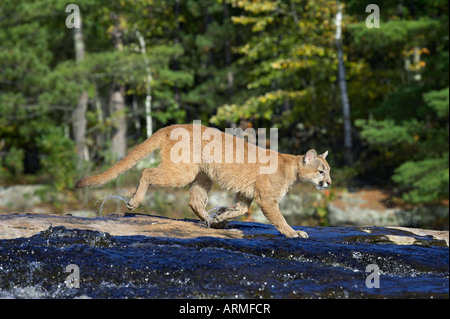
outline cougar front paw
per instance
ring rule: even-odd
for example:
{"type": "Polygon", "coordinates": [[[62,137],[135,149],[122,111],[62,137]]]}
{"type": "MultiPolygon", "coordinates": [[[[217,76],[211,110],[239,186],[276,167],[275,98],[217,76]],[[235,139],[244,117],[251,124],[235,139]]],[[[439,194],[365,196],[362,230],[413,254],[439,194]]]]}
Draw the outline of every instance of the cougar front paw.
{"type": "Polygon", "coordinates": [[[309,237],[307,233],[303,231],[298,230],[300,231],[295,231],[291,233],[287,234],[286,235],[285,233],[286,237],[291,238],[307,238],[309,237]]]}
{"type": "Polygon", "coordinates": [[[127,208],[130,210],[133,210],[137,208],[140,204],[140,202],[133,197],[133,198],[130,199],[127,204],[127,208]]]}

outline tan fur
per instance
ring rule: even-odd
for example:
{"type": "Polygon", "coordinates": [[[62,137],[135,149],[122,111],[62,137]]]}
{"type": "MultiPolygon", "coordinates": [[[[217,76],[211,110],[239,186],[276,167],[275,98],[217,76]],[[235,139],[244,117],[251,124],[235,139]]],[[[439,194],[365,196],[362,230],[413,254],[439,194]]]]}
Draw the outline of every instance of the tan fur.
{"type": "Polygon", "coordinates": [[[170,139],[172,130],[179,128],[187,130],[190,135],[190,150],[193,150],[193,125],[174,125],[161,129],[135,148],[123,159],[102,174],[84,178],[76,182],[76,188],[89,187],[99,187],[112,180],[133,166],[156,149],[160,148],[161,164],[157,167],[143,170],[135,193],[126,206],[132,210],[138,207],[143,200],[149,185],[169,187],[182,187],[190,184],[190,198],[189,205],[196,215],[213,227],[223,227],[226,220],[245,214],[254,199],[270,222],[283,234],[288,237],[307,237],[306,232],[293,230],[286,222],[279,209],[278,202],[287,192],[294,182],[300,181],[313,183],[318,189],[327,188],[331,183],[330,168],[326,160],[327,152],[318,156],[315,150],[310,150],[304,155],[295,156],[276,152],[272,150],[264,150],[267,156],[271,153],[277,157],[278,163],[276,171],[272,174],[261,174],[259,168],[270,164],[262,164],[257,156],[256,163],[248,163],[248,154],[258,148],[254,145],[244,141],[244,163],[236,163],[236,137],[232,136],[234,153],[233,162],[226,164],[224,147],[226,136],[230,142],[230,135],[201,125],[202,134],[208,129],[222,138],[222,143],[213,139],[201,141],[203,156],[201,161],[196,163],[191,152],[190,159],[187,163],[174,163],[171,158],[171,150],[176,144],[180,145],[182,138],[175,140],[170,139]],[[208,199],[208,194],[214,181],[221,187],[236,193],[236,207],[224,208],[209,216],[205,209],[208,199]],[[205,148],[208,144],[212,146],[222,147],[222,161],[213,161],[209,155],[205,148]]]}

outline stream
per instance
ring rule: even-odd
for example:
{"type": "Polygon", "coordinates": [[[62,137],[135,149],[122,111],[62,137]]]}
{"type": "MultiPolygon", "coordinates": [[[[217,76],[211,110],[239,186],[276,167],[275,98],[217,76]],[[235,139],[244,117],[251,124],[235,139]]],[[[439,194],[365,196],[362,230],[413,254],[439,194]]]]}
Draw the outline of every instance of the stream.
{"type": "Polygon", "coordinates": [[[416,245],[393,245],[381,234],[382,228],[370,227],[370,235],[356,227],[295,227],[308,232],[310,238],[286,238],[278,234],[271,225],[241,222],[231,222],[231,227],[244,230],[246,235],[244,239],[233,239],[210,237],[201,237],[186,239],[163,237],[129,236],[112,236],[107,233],[90,230],[68,229],[62,226],[52,227],[29,238],[0,239],[0,298],[6,298],[449,298],[449,248],[427,237],[420,237],[416,245]]]}

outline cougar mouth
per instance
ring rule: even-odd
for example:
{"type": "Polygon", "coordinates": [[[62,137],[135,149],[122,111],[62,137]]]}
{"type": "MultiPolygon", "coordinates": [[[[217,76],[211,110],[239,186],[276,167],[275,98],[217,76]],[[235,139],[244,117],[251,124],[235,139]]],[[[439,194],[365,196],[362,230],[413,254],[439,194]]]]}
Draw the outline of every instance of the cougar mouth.
{"type": "Polygon", "coordinates": [[[316,189],[321,190],[327,189],[330,186],[329,183],[328,183],[324,181],[320,181],[318,185],[316,185],[316,189]]]}

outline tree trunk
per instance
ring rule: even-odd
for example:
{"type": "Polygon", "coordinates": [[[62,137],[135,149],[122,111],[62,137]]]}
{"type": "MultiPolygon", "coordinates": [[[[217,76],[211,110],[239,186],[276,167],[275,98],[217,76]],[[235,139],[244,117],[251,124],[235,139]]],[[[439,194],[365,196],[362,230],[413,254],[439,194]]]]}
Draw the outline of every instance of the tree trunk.
{"type": "Polygon", "coordinates": [[[110,96],[110,103],[109,107],[111,116],[113,117],[112,120],[114,127],[114,132],[112,136],[111,145],[111,151],[113,160],[116,161],[122,159],[126,154],[126,140],[127,124],[125,114],[124,87],[122,85],[114,87],[110,96]]]}
{"type": "MultiPolygon", "coordinates": [[[[112,159],[115,161],[122,159],[126,154],[126,146],[127,144],[126,139],[127,125],[125,113],[125,99],[124,97],[125,89],[124,85],[116,83],[112,84],[110,99],[109,109],[114,129],[111,142],[111,149],[112,159]]],[[[116,20],[116,24],[112,32],[113,39],[116,50],[121,51],[123,47],[122,37],[123,35],[123,31],[121,27],[116,14],[112,17],[116,20]]]]}
{"type": "Polygon", "coordinates": [[[146,127],[147,139],[151,136],[153,132],[151,111],[152,109],[152,93],[151,89],[152,75],[149,61],[147,56],[145,39],[138,30],[136,32],[139,42],[142,55],[143,53],[146,70],[147,75],[146,86],[145,111],[146,127]]]}
{"type": "Polygon", "coordinates": [[[87,128],[86,114],[88,102],[88,94],[85,90],[80,97],[77,105],[72,113],[72,122],[73,134],[76,145],[77,154],[78,160],[77,165],[77,169],[81,169],[85,161],[89,161],[89,153],[88,149],[86,145],[86,126],[87,128]]]}
{"type": "Polygon", "coordinates": [[[344,141],[345,153],[344,160],[347,165],[351,165],[353,162],[353,156],[352,151],[353,147],[352,136],[352,128],[350,108],[350,104],[348,96],[346,81],[345,68],[343,58],[342,31],[341,25],[342,23],[342,6],[340,3],[338,6],[338,11],[336,17],[336,43],[338,55],[338,81],[340,89],[342,106],[343,117],[344,125],[344,141]]]}
{"type": "MultiPolygon", "coordinates": [[[[83,91],[79,99],[78,103],[72,113],[72,125],[74,140],[76,144],[77,158],[78,156],[77,165],[78,170],[82,169],[83,165],[85,161],[89,161],[89,154],[88,149],[86,145],[86,129],[87,127],[86,114],[88,102],[88,95],[87,91],[83,91]]],[[[75,60],[77,64],[83,60],[85,53],[84,43],[83,38],[81,20],[80,23],[80,28],[73,28],[74,34],[75,60]]]]}
{"type": "MultiPolygon", "coordinates": [[[[225,40],[224,45],[225,61],[225,65],[228,70],[227,73],[227,103],[231,104],[232,102],[233,94],[234,80],[234,76],[233,72],[231,68],[232,60],[231,51],[231,47],[230,38],[227,37],[225,40]]],[[[224,0],[223,7],[223,16],[224,20],[223,21],[224,27],[230,22],[229,18],[228,5],[224,0]]]]}
{"type": "MultiPolygon", "coordinates": [[[[179,0],[175,0],[174,3],[175,26],[174,37],[174,44],[177,45],[180,43],[180,25],[179,21],[180,11],[180,2],[179,0]]],[[[180,105],[180,91],[178,86],[175,82],[174,89],[174,97],[175,101],[178,106],[180,105]]],[[[173,65],[173,70],[179,70],[179,63],[178,58],[174,58],[173,65]]]]}
{"type": "Polygon", "coordinates": [[[137,96],[138,95],[134,94],[132,96],[132,104],[134,121],[134,125],[137,133],[138,133],[139,136],[141,131],[141,126],[139,112],[139,108],[137,100],[137,96]]]}

